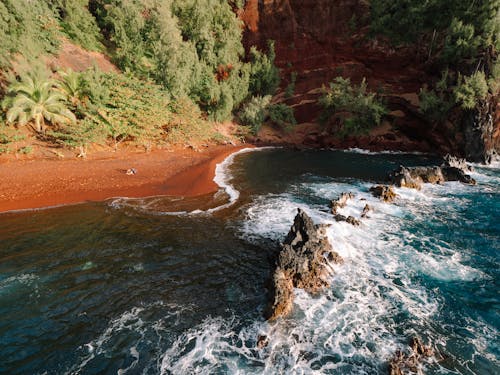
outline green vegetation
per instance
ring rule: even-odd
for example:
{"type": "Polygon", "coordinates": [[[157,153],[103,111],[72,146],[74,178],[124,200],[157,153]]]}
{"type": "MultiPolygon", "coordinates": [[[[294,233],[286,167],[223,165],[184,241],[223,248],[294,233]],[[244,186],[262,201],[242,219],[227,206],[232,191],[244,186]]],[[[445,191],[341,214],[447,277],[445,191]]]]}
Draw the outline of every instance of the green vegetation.
{"type": "Polygon", "coordinates": [[[465,110],[472,110],[490,97],[499,95],[498,52],[500,48],[500,0],[475,1],[447,0],[433,0],[429,1],[409,0],[396,1],[388,0],[372,0],[370,4],[372,17],[371,28],[374,35],[383,34],[396,44],[412,44],[426,57],[434,71],[445,71],[450,73],[443,88],[442,81],[436,80],[434,87],[420,92],[421,110],[432,122],[445,120],[448,111],[456,105],[465,110]],[[441,87],[436,87],[441,83],[441,87]]]}
{"type": "Polygon", "coordinates": [[[280,82],[279,70],[274,65],[275,56],[274,43],[269,41],[268,46],[268,55],[264,54],[253,47],[250,49],[251,66],[249,90],[252,94],[264,96],[267,95],[273,95],[278,87],[280,82]]]}
{"type": "Polygon", "coordinates": [[[352,85],[350,79],[345,79],[341,77],[337,77],[332,83],[331,81],[329,88],[325,88],[322,96],[319,102],[323,109],[321,116],[321,121],[326,122],[330,120],[332,116],[336,114],[340,117],[342,125],[339,135],[343,137],[349,134],[356,135],[366,133],[371,128],[380,123],[383,115],[387,113],[387,110],[378,96],[374,93],[368,91],[365,79],[358,85],[352,85]]]}
{"type": "Polygon", "coordinates": [[[296,122],[292,108],[284,104],[271,104],[272,96],[268,95],[263,97],[259,96],[253,97],[250,101],[243,106],[239,113],[239,119],[242,124],[250,127],[251,131],[255,134],[259,131],[264,122],[268,121],[281,127],[282,128],[287,129],[296,124],[296,122]]]}
{"type": "Polygon", "coordinates": [[[26,146],[19,148],[17,151],[18,153],[28,155],[26,154],[31,154],[33,152],[33,148],[30,146],[26,146]]]}
{"type": "Polygon", "coordinates": [[[290,75],[290,82],[287,86],[284,92],[285,96],[286,99],[293,97],[295,91],[295,87],[297,76],[297,72],[292,72],[290,75]]]}
{"type": "Polygon", "coordinates": [[[66,36],[87,50],[96,51],[102,51],[104,47],[101,41],[100,31],[94,18],[89,11],[89,0],[52,0],[47,2],[49,3],[59,21],[60,27],[66,36]]]}
{"type": "Polygon", "coordinates": [[[7,94],[3,102],[3,108],[7,110],[6,117],[8,123],[15,123],[22,126],[29,123],[38,132],[44,132],[48,122],[53,125],[67,123],[74,123],[76,119],[74,115],[67,107],[64,102],[65,98],[63,94],[57,90],[55,82],[51,79],[44,77],[43,72],[39,70],[20,77],[19,81],[15,81],[11,83],[8,89],[7,94]]]}
{"type": "MultiPolygon", "coordinates": [[[[267,54],[252,47],[247,57],[242,44],[242,25],[234,10],[244,6],[244,1],[206,0],[44,0],[30,2],[28,7],[25,0],[5,0],[0,3],[0,32],[3,36],[0,48],[0,99],[3,111],[0,121],[0,125],[31,126],[39,138],[66,147],[78,148],[83,156],[89,143],[109,143],[116,147],[123,142],[132,142],[147,149],[164,143],[187,142],[191,137],[200,140],[221,139],[208,120],[223,121],[231,119],[233,114],[252,107],[254,98],[274,95],[279,85],[279,72],[274,63],[274,44],[269,42],[267,54]],[[65,71],[50,72],[45,68],[33,68],[47,55],[56,53],[63,38],[67,38],[88,50],[106,53],[123,73],[105,74],[94,68],[83,72],[65,71]]],[[[264,118],[283,126],[294,123],[292,110],[284,105],[272,105],[268,103],[264,107],[264,118]]]]}
{"type": "Polygon", "coordinates": [[[459,77],[458,83],[453,91],[455,98],[456,102],[461,105],[462,108],[467,109],[471,109],[475,108],[479,101],[484,100],[488,93],[488,84],[484,72],[478,71],[467,77],[459,77]]]}

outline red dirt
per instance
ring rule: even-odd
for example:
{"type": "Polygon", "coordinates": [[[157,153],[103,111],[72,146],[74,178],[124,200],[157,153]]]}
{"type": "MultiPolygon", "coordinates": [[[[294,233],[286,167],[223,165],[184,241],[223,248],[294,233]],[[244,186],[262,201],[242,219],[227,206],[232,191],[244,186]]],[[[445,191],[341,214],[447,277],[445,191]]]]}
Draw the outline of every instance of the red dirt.
{"type": "Polygon", "coordinates": [[[74,44],[67,40],[63,39],[58,55],[48,58],[47,65],[51,66],[53,70],[64,69],[71,69],[74,71],[83,71],[91,67],[95,64],[102,72],[119,72],[118,68],[110,62],[109,58],[103,54],[98,52],[88,51],[79,46],[74,44]]]}
{"type": "Polygon", "coordinates": [[[192,196],[206,194],[218,190],[213,180],[216,164],[222,161],[230,154],[245,146],[214,146],[199,152],[183,148],[168,150],[156,150],[149,153],[141,153],[126,151],[118,151],[108,158],[98,158],[94,156],[88,159],[54,160],[41,159],[29,160],[19,160],[11,159],[0,163],[0,212],[23,209],[44,207],[88,201],[101,201],[115,196],[140,197],[159,195],[173,195],[192,196]],[[134,167],[138,172],[134,175],[127,175],[126,170],[134,167]]]}

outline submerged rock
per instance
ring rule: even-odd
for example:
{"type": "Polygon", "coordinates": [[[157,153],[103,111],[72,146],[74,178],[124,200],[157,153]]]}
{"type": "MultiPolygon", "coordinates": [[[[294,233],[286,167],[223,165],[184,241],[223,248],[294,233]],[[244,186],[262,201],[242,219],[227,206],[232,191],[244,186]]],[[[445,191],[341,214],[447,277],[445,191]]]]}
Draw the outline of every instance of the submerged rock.
{"type": "Polygon", "coordinates": [[[396,351],[394,356],[389,363],[389,375],[402,375],[412,373],[422,373],[419,369],[421,363],[426,357],[430,357],[434,355],[434,352],[432,348],[423,344],[420,338],[414,336],[410,343],[410,353],[404,353],[400,350],[396,351]]]}
{"type": "Polygon", "coordinates": [[[294,222],[284,241],[280,246],[275,270],[273,274],[268,306],[265,313],[266,319],[274,319],[278,317],[287,315],[291,310],[293,303],[293,288],[301,288],[311,293],[315,293],[329,285],[328,279],[330,272],[328,261],[341,264],[342,258],[333,249],[327,238],[324,225],[315,225],[310,217],[302,210],[298,208],[298,213],[295,217],[294,222]]]}
{"type": "Polygon", "coordinates": [[[339,197],[338,199],[334,200],[331,201],[331,211],[334,216],[338,213],[338,209],[340,208],[344,208],[346,206],[347,202],[349,199],[353,199],[355,197],[354,193],[350,192],[343,192],[339,197]]]}
{"type": "Polygon", "coordinates": [[[389,203],[393,201],[396,197],[397,196],[392,187],[393,186],[382,185],[378,185],[370,188],[370,192],[372,192],[372,195],[384,201],[389,203]]]}

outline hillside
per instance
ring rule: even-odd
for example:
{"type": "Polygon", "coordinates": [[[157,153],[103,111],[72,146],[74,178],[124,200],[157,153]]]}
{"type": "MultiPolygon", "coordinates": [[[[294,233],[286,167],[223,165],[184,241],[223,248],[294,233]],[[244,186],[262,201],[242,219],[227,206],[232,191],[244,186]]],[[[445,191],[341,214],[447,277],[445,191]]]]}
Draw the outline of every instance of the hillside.
{"type": "Polygon", "coordinates": [[[243,137],[257,143],[320,147],[357,147],[375,149],[415,150],[457,154],[475,161],[490,161],[495,149],[500,149],[500,129],[498,39],[500,1],[494,0],[466,7],[456,0],[450,4],[437,0],[422,5],[415,0],[407,10],[402,4],[381,0],[302,1],[286,0],[211,1],[174,0],[170,1],[114,0],[44,0],[27,9],[21,0],[8,0],[0,4],[0,33],[4,34],[0,64],[2,75],[0,95],[3,102],[2,153],[33,156],[37,146],[56,148],[55,154],[85,154],[106,147],[111,150],[127,145],[148,150],[173,144],[197,147],[203,143],[227,143],[243,137]],[[44,96],[57,96],[58,113],[34,116],[32,107],[27,107],[20,95],[26,83],[45,88],[44,96]],[[241,124],[229,133],[222,124],[231,121],[241,124]]]}
{"type": "MultiPolygon", "coordinates": [[[[302,1],[286,0],[266,1],[248,0],[242,17],[246,24],[245,44],[263,46],[268,39],[275,40],[277,64],[281,70],[283,80],[280,100],[292,106],[299,125],[294,132],[288,134],[268,129],[260,135],[262,141],[299,143],[304,141],[310,145],[383,149],[414,149],[455,153],[476,160],[488,159],[489,150],[500,147],[500,108],[498,104],[498,48],[499,2],[490,1],[465,12],[458,2],[451,2],[448,13],[436,8],[445,2],[429,2],[437,9],[424,9],[420,26],[417,14],[411,14],[396,2],[352,0],[332,1],[302,1]],[[329,127],[315,125],[322,110],[318,100],[333,79],[338,76],[349,78],[355,83],[359,83],[365,78],[370,90],[380,93],[389,109],[383,124],[364,136],[350,136],[340,140],[335,134],[343,124],[330,122],[329,127]],[[493,85],[489,96],[484,98],[490,118],[482,134],[470,134],[474,124],[467,122],[470,117],[481,117],[461,108],[460,103],[450,103],[453,89],[459,75],[465,75],[477,69],[491,73],[493,85]],[[452,41],[449,35],[452,31],[450,25],[455,16],[486,25],[491,20],[497,31],[484,47],[488,51],[467,51],[468,55],[455,54],[444,61],[443,54],[453,48],[445,43],[454,43],[457,49],[466,44],[463,34],[452,41]],[[421,90],[431,92],[439,82],[443,71],[449,71],[446,93],[438,92],[438,97],[423,97],[421,90]],[[292,79],[294,83],[294,94],[287,96],[284,92],[292,79]],[[435,15],[439,15],[442,25],[432,23],[435,15]],[[447,107],[446,113],[437,113],[440,106],[447,107]],[[429,99],[435,99],[434,108],[428,104],[429,99]],[[410,30],[412,22],[416,30],[410,30]],[[395,42],[395,35],[401,38],[395,42]],[[399,18],[398,22],[390,17],[399,18]],[[410,35],[411,31],[418,35],[410,35]]],[[[475,34],[470,40],[479,39],[484,32],[477,24],[475,34]]],[[[417,12],[420,2],[414,2],[413,12],[417,12]]]]}

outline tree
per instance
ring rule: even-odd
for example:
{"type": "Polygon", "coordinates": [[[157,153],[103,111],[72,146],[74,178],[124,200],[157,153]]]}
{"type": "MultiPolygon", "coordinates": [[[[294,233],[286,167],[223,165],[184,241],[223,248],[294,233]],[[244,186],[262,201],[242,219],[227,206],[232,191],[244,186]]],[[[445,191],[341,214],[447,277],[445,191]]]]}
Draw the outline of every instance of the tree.
{"type": "Polygon", "coordinates": [[[38,73],[31,73],[14,82],[9,86],[6,98],[3,103],[4,110],[7,110],[7,122],[20,125],[22,126],[28,124],[37,132],[44,132],[46,128],[46,121],[52,124],[74,123],[76,120],[75,115],[66,107],[64,95],[56,89],[54,81],[43,77],[38,73]]]}

